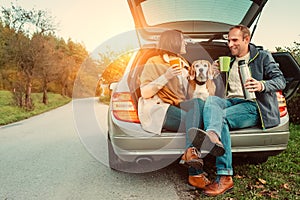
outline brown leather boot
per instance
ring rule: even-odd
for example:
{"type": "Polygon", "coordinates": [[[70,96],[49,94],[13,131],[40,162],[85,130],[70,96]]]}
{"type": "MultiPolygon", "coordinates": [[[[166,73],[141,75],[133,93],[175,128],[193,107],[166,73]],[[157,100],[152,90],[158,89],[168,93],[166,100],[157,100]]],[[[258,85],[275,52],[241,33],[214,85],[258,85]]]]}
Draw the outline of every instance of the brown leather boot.
{"type": "Polygon", "coordinates": [[[202,169],[203,167],[203,160],[200,158],[201,154],[195,147],[191,147],[187,149],[181,158],[179,164],[181,164],[185,165],[190,166],[196,169],[202,169]]]}
{"type": "Polygon", "coordinates": [[[203,189],[208,185],[210,184],[210,182],[205,175],[205,173],[202,173],[202,174],[191,176],[188,177],[188,183],[192,186],[196,188],[203,189]]]}
{"type": "Polygon", "coordinates": [[[214,181],[215,182],[209,185],[204,189],[203,193],[208,196],[216,196],[220,194],[222,194],[233,188],[234,186],[233,180],[231,176],[220,176],[218,180],[214,181]]]}

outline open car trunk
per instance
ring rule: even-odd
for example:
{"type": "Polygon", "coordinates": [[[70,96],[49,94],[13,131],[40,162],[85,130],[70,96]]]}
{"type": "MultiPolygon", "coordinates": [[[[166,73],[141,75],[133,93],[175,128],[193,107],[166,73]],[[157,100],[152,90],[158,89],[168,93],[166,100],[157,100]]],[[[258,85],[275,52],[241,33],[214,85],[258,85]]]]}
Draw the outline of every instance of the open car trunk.
{"type": "MultiPolygon", "coordinates": [[[[300,83],[300,66],[294,58],[289,52],[276,52],[272,54],[276,62],[278,62],[286,80],[286,88],[282,91],[284,96],[285,96],[286,100],[290,99],[297,91],[299,87],[300,83]]],[[[221,42],[202,42],[198,43],[189,43],[187,46],[187,53],[184,55],[185,59],[191,63],[196,60],[203,59],[207,60],[211,62],[216,59],[220,56],[225,55],[230,55],[230,51],[226,44],[221,42]]],[[[155,49],[153,45],[151,48],[146,48],[143,52],[147,52],[141,56],[137,57],[143,59],[136,60],[133,66],[139,66],[130,72],[129,78],[127,81],[137,108],[137,101],[140,96],[139,81],[139,77],[145,63],[146,63],[147,59],[155,55],[155,49]]]]}
{"type": "MultiPolygon", "coordinates": [[[[250,28],[253,24],[258,22],[259,16],[268,0],[241,0],[237,1],[227,0],[216,0],[212,1],[202,0],[187,0],[183,1],[173,0],[127,0],[132,14],[139,39],[141,47],[145,44],[154,43],[158,41],[161,33],[167,29],[175,29],[180,30],[186,35],[186,40],[190,40],[190,44],[186,47],[188,52],[184,57],[191,63],[197,59],[206,59],[210,61],[214,60],[223,55],[231,55],[226,43],[229,28],[237,24],[242,24],[250,28]],[[201,58],[202,54],[206,58],[201,58]],[[199,52],[199,45],[201,47],[199,52]],[[202,50],[202,46],[205,50],[202,50]]],[[[272,54],[277,63],[278,62],[286,80],[287,85],[283,93],[287,100],[291,98],[296,92],[300,82],[300,70],[299,65],[290,53],[286,52],[277,52],[272,54]]]]}

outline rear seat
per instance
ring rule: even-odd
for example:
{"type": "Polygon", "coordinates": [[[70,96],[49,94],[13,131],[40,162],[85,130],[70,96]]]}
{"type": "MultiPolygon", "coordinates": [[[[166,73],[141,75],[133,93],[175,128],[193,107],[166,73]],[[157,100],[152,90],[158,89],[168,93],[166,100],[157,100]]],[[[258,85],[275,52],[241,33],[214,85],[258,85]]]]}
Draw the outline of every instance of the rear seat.
{"type": "Polygon", "coordinates": [[[183,56],[191,65],[194,61],[199,60],[207,60],[212,63],[213,62],[213,58],[210,55],[205,49],[203,46],[197,43],[193,44],[188,44],[186,48],[187,52],[183,56]]]}

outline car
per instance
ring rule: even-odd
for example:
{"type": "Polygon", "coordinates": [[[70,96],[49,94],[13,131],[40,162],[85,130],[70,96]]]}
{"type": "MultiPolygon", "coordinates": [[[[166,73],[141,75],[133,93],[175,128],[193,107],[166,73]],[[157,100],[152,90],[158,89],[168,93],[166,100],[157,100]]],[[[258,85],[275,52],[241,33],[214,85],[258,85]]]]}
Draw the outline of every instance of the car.
{"type": "MultiPolygon", "coordinates": [[[[155,54],[155,48],[161,32],[167,29],[175,29],[180,30],[186,35],[187,52],[184,56],[191,64],[194,60],[205,59],[212,61],[223,55],[230,55],[230,51],[227,45],[227,37],[229,28],[234,25],[241,24],[251,27],[260,15],[268,0],[251,0],[233,1],[229,0],[215,1],[182,1],[166,0],[162,1],[154,0],[128,0],[129,5],[135,24],[140,43],[140,48],[134,52],[120,81],[110,84],[111,97],[108,115],[108,134],[107,139],[109,154],[109,164],[112,169],[133,173],[150,171],[162,168],[177,160],[185,152],[185,133],[163,130],[160,135],[149,133],[142,129],[137,112],[137,103],[140,96],[140,87],[139,77],[147,60],[155,54]]],[[[271,156],[278,154],[286,149],[289,141],[289,117],[286,104],[286,100],[291,98],[298,88],[300,80],[300,66],[289,52],[274,52],[272,57],[278,62],[287,82],[285,90],[277,92],[280,114],[280,124],[276,127],[265,129],[254,127],[230,131],[234,159],[242,157],[256,163],[264,162],[271,156]]]]}

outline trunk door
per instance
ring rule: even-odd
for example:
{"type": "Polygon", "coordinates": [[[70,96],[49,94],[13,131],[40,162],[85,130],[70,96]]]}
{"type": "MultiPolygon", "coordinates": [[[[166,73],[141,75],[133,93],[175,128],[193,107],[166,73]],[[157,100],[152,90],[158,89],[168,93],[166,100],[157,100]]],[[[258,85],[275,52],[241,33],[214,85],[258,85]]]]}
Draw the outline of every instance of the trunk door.
{"type": "Polygon", "coordinates": [[[261,12],[267,1],[268,0],[212,0],[162,0],[127,0],[135,23],[135,26],[142,40],[157,40],[161,32],[166,29],[175,29],[183,31],[184,34],[192,38],[215,39],[224,39],[224,34],[227,34],[230,27],[237,24],[243,24],[250,27],[261,12]]]}
{"type": "Polygon", "coordinates": [[[287,100],[291,98],[297,91],[299,87],[300,83],[300,67],[298,63],[292,55],[288,52],[276,52],[272,54],[276,62],[280,64],[280,69],[283,73],[286,80],[286,87],[283,91],[284,96],[287,100]]]}

